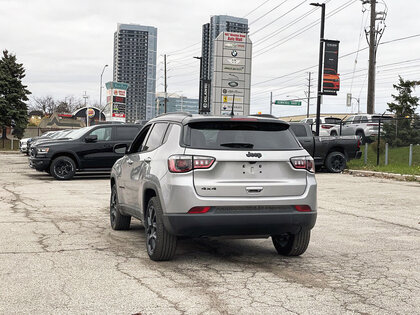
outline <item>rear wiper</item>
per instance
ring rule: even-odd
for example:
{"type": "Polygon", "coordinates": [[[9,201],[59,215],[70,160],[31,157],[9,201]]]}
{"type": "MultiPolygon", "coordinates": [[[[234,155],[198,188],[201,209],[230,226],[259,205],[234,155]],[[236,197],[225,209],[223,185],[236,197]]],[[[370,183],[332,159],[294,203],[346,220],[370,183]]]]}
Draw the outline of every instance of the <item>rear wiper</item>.
{"type": "Polygon", "coordinates": [[[224,144],[220,144],[220,146],[236,148],[253,148],[254,146],[253,144],[249,143],[222,143],[224,144]]]}

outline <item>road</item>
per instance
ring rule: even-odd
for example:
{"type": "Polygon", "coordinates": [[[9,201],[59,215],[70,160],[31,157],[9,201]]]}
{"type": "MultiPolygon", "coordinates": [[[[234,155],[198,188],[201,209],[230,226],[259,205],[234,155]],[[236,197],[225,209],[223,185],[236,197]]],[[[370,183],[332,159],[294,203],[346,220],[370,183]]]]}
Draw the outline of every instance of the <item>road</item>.
{"type": "Polygon", "coordinates": [[[277,255],[270,239],[246,240],[181,240],[174,261],[157,263],[149,260],[145,249],[144,230],[136,220],[129,231],[112,231],[109,226],[108,203],[110,189],[107,177],[79,177],[72,181],[55,181],[45,173],[40,173],[29,169],[25,156],[14,154],[0,154],[0,314],[18,313],[37,314],[44,313],[187,314],[357,314],[420,314],[420,308],[420,184],[354,176],[342,174],[319,174],[319,214],[308,250],[302,257],[286,258],[277,255]]]}

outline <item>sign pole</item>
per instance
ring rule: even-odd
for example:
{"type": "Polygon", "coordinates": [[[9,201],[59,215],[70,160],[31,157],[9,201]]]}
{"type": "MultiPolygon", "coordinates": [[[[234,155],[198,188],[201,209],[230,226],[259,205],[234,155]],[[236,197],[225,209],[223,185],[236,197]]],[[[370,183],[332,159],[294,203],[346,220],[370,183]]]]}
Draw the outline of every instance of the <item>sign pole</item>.
{"type": "Polygon", "coordinates": [[[321,13],[321,18],[320,41],[319,55],[318,76],[318,83],[317,100],[316,123],[316,136],[319,136],[320,126],[320,114],[321,108],[322,82],[322,78],[323,52],[324,29],[325,23],[325,3],[320,4],[318,3],[311,3],[311,5],[316,6],[320,6],[322,10],[321,13]]]}
{"type": "Polygon", "coordinates": [[[270,115],[272,115],[272,107],[273,103],[272,96],[272,92],[270,92],[270,115]]]}

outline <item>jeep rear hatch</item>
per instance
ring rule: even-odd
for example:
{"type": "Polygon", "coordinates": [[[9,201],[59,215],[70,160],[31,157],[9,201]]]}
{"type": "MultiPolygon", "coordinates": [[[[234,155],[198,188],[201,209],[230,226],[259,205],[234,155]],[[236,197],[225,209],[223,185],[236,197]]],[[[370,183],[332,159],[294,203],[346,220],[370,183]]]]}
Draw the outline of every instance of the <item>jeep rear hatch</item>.
{"type": "MultiPolygon", "coordinates": [[[[194,183],[197,194],[201,196],[234,197],[268,197],[295,196],[302,195],[306,187],[306,171],[293,168],[289,158],[306,154],[288,128],[287,123],[259,120],[226,120],[212,120],[193,122],[187,125],[184,130],[184,143],[186,147],[185,154],[201,158],[205,157],[214,158],[214,163],[208,168],[196,168],[193,172],[194,183]]],[[[208,163],[205,159],[203,163],[208,163]]]]}

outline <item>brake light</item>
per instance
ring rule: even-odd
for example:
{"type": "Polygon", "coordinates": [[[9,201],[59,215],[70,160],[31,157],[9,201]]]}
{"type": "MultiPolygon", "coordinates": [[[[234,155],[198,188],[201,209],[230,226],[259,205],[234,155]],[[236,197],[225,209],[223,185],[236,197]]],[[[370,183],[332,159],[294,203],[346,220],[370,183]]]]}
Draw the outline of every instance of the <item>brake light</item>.
{"type": "Polygon", "coordinates": [[[358,139],[357,146],[358,149],[360,149],[361,142],[359,137],[358,139]]]}
{"type": "Polygon", "coordinates": [[[203,207],[194,207],[189,210],[188,213],[193,214],[197,214],[206,213],[210,210],[210,206],[205,206],[203,207]]]}
{"type": "Polygon", "coordinates": [[[374,123],[368,123],[367,126],[377,126],[380,124],[374,123]]]}
{"type": "Polygon", "coordinates": [[[329,129],[333,127],[334,126],[328,125],[322,125],[320,126],[324,129],[329,129]]]}
{"type": "Polygon", "coordinates": [[[213,157],[198,156],[184,155],[174,155],[169,157],[168,162],[168,168],[170,172],[177,173],[185,173],[190,171],[194,169],[206,169],[211,167],[215,160],[213,157]]]}
{"type": "Polygon", "coordinates": [[[310,212],[311,210],[310,206],[306,205],[296,205],[294,206],[297,211],[302,212],[310,212]]]}
{"type": "Polygon", "coordinates": [[[290,159],[291,163],[295,169],[305,169],[310,172],[314,173],[315,171],[315,167],[313,158],[309,156],[305,156],[301,157],[294,157],[290,159]]]}
{"type": "Polygon", "coordinates": [[[258,119],[256,118],[236,118],[232,117],[231,119],[230,117],[230,120],[237,121],[258,121],[258,119]]]}

